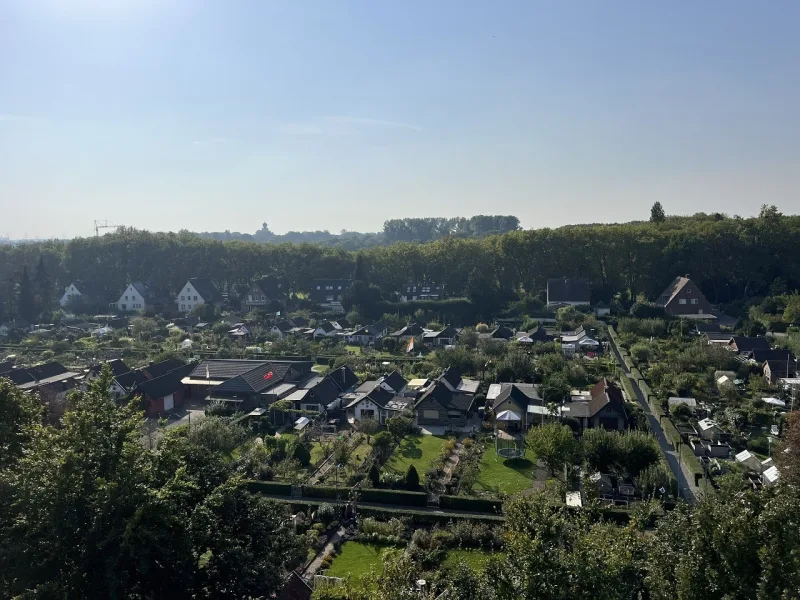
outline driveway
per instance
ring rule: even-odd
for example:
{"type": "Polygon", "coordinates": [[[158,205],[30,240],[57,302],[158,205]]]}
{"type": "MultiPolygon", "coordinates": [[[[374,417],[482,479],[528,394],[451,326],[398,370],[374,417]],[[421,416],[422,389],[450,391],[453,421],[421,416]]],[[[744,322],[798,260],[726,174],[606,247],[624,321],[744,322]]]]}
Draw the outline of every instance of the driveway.
{"type": "MultiPolygon", "coordinates": [[[[187,425],[193,422],[198,422],[204,418],[204,405],[202,401],[188,401],[185,406],[176,409],[167,414],[168,421],[166,425],[166,429],[182,425],[187,425]]],[[[146,418],[145,429],[141,439],[143,445],[149,449],[156,449],[163,435],[158,423],[159,419],[155,417],[146,418]]]]}

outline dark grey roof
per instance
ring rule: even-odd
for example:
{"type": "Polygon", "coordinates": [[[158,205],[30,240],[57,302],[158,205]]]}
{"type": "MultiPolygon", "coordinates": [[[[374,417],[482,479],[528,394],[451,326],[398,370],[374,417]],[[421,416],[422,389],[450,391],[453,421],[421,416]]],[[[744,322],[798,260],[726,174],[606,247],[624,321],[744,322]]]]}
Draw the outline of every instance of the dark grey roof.
{"type": "Polygon", "coordinates": [[[191,372],[193,365],[182,365],[182,366],[156,378],[144,381],[138,384],[135,389],[135,393],[141,393],[151,398],[155,399],[162,398],[181,390],[183,385],[180,381],[191,372]]]}
{"type": "Polygon", "coordinates": [[[15,385],[22,385],[33,382],[49,379],[69,372],[64,366],[57,362],[54,361],[28,368],[18,369],[8,372],[4,376],[11,380],[15,385]]]}
{"type": "Polygon", "coordinates": [[[770,348],[769,341],[763,337],[751,337],[733,336],[731,340],[736,346],[738,352],[749,352],[755,350],[769,350],[770,348]]]}
{"type": "Polygon", "coordinates": [[[95,374],[99,374],[101,371],[104,365],[108,365],[113,376],[115,377],[122,374],[130,372],[130,368],[126,365],[122,359],[113,359],[91,367],[90,371],[95,374]]]}
{"type": "Polygon", "coordinates": [[[290,319],[290,320],[294,325],[296,327],[307,327],[309,323],[309,320],[304,317],[300,316],[295,316],[290,319]]]}
{"type": "Polygon", "coordinates": [[[768,366],[772,378],[779,378],[796,377],[796,366],[793,360],[788,362],[785,360],[767,360],[764,366],[768,366]]]}
{"type": "Polygon", "coordinates": [[[703,323],[699,322],[695,325],[697,333],[721,333],[721,328],[719,324],[715,323],[703,323]]]}
{"type": "Polygon", "coordinates": [[[0,362],[0,374],[3,374],[8,372],[12,370],[14,366],[14,361],[7,361],[3,362],[0,362]]]}
{"type": "Polygon", "coordinates": [[[287,320],[283,320],[275,323],[272,327],[276,328],[283,333],[287,332],[294,328],[294,324],[287,320]]]}
{"type": "Polygon", "coordinates": [[[396,370],[391,373],[383,378],[384,383],[388,385],[396,394],[403,390],[407,384],[407,382],[399,372],[396,370]]]}
{"type": "Polygon", "coordinates": [[[146,284],[140,281],[130,283],[130,285],[146,300],[151,299],[151,294],[150,290],[146,284]]]}
{"type": "Polygon", "coordinates": [[[153,379],[158,378],[168,373],[185,365],[186,363],[178,359],[168,359],[158,363],[151,364],[141,369],[149,379],[153,379]]]}
{"type": "Polygon", "coordinates": [[[349,366],[345,365],[342,367],[329,372],[327,376],[333,380],[342,391],[347,390],[358,383],[358,377],[349,366]]]}
{"type": "Polygon", "coordinates": [[[455,410],[468,411],[471,407],[474,401],[474,395],[460,394],[456,392],[451,392],[444,384],[437,381],[436,383],[427,389],[417,401],[415,406],[419,406],[424,401],[432,398],[446,408],[455,410]]]}
{"type": "Polygon", "coordinates": [[[275,277],[266,277],[255,281],[253,285],[262,291],[267,298],[276,299],[284,297],[286,295],[284,283],[275,277]]]}
{"type": "Polygon", "coordinates": [[[523,410],[527,410],[528,405],[533,401],[537,404],[541,404],[541,399],[536,389],[533,385],[520,385],[512,383],[503,383],[501,391],[495,399],[493,403],[493,408],[497,407],[504,402],[509,399],[516,404],[523,410]]]}
{"type": "Polygon", "coordinates": [[[462,379],[460,372],[454,367],[451,366],[446,368],[438,379],[447,381],[453,388],[457,388],[462,379]]]}
{"type": "Polygon", "coordinates": [[[326,333],[331,333],[331,332],[336,330],[336,327],[329,321],[325,321],[319,324],[318,324],[315,330],[320,328],[326,333]]]}
{"type": "Polygon", "coordinates": [[[90,299],[101,300],[107,299],[108,295],[104,287],[97,282],[93,281],[75,280],[72,283],[82,296],[85,296],[90,299]]]}
{"type": "Polygon", "coordinates": [[[365,397],[368,398],[376,404],[382,408],[385,408],[387,403],[388,403],[394,398],[394,394],[386,390],[378,385],[371,390],[365,397]]]}
{"type": "Polygon", "coordinates": [[[131,371],[119,375],[114,378],[118,385],[127,391],[131,391],[139,384],[147,381],[147,377],[142,372],[137,370],[138,371],[131,371]]]}
{"type": "Polygon", "coordinates": [[[380,383],[376,380],[367,380],[357,387],[355,391],[357,393],[367,393],[371,391],[380,383]]]}
{"type": "Polygon", "coordinates": [[[291,368],[290,363],[286,362],[280,363],[265,362],[253,369],[241,375],[227,380],[214,388],[214,394],[235,394],[242,393],[246,394],[261,393],[278,383],[282,382],[291,368]]]}
{"type": "Polygon", "coordinates": [[[310,390],[312,397],[321,405],[326,406],[332,402],[338,397],[340,390],[336,383],[330,377],[326,377],[310,390]]]}
{"type": "Polygon", "coordinates": [[[760,363],[768,361],[782,361],[785,363],[787,359],[791,362],[794,362],[794,356],[790,349],[772,349],[768,350],[760,349],[754,349],[751,354],[752,359],[760,363]]]}
{"type": "Polygon", "coordinates": [[[598,301],[596,305],[595,304],[595,308],[605,309],[610,308],[610,306],[602,301],[598,301]]]}
{"type": "Polygon", "coordinates": [[[424,333],[423,328],[416,323],[412,323],[389,335],[392,337],[396,337],[411,336],[415,337],[420,335],[424,333]]]}
{"type": "Polygon", "coordinates": [[[367,325],[356,330],[350,335],[355,336],[370,336],[375,337],[378,333],[372,325],[367,325]]]}
{"type": "Polygon", "coordinates": [[[205,302],[217,302],[222,300],[222,297],[220,293],[210,280],[206,278],[192,278],[188,280],[205,302]]]}
{"type": "Polygon", "coordinates": [[[554,278],[547,281],[547,299],[549,303],[560,302],[582,302],[589,303],[590,299],[590,288],[588,279],[580,278],[554,278]]]}
{"type": "Polygon", "coordinates": [[[200,362],[191,373],[191,378],[196,379],[205,379],[207,372],[211,379],[230,379],[248,372],[262,365],[266,364],[266,361],[249,360],[239,359],[211,359],[200,362]]]}

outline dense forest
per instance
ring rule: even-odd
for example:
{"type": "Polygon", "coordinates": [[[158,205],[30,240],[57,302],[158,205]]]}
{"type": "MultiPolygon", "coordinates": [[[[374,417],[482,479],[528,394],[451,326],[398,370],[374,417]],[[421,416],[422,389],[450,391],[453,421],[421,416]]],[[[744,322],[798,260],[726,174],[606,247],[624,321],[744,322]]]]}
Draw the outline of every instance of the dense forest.
{"type": "Polygon", "coordinates": [[[579,276],[591,279],[593,299],[607,299],[616,291],[655,298],[674,276],[689,274],[713,303],[725,303],[800,288],[800,216],[782,216],[774,207],[764,207],[758,217],[744,219],[719,215],[669,218],[661,222],[570,226],[553,229],[521,230],[480,238],[449,237],[423,244],[404,242],[354,252],[312,244],[261,244],[249,242],[222,242],[200,238],[192,234],[154,233],[128,229],[100,237],[0,246],[0,297],[7,312],[17,300],[23,268],[33,275],[41,259],[50,279],[60,289],[75,279],[100,282],[114,297],[131,280],[143,280],[173,292],[190,277],[205,276],[221,287],[252,281],[255,277],[273,275],[284,279],[292,290],[307,290],[314,278],[352,277],[358,257],[360,278],[386,292],[397,290],[406,281],[425,280],[443,282],[452,296],[491,297],[510,300],[520,295],[541,293],[550,277],[579,276]]]}
{"type": "Polygon", "coordinates": [[[246,241],[276,244],[288,242],[293,243],[310,243],[338,247],[349,250],[355,250],[389,244],[401,241],[423,243],[447,237],[479,237],[519,230],[519,218],[512,216],[495,216],[479,215],[469,218],[416,218],[390,219],[385,221],[382,232],[366,233],[343,230],[338,234],[327,231],[291,231],[285,234],[276,234],[269,230],[268,223],[263,223],[261,229],[252,234],[226,231],[222,232],[203,232],[196,235],[203,238],[224,241],[246,241]]]}

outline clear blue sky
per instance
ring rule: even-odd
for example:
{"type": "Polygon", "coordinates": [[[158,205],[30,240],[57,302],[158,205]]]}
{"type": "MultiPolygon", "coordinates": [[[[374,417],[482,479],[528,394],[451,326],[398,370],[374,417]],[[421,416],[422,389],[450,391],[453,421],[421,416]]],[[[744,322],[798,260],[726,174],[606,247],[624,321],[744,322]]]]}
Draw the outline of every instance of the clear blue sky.
{"type": "Polygon", "coordinates": [[[275,232],[315,229],[376,231],[390,217],[516,214],[526,227],[647,218],[651,203],[659,199],[669,214],[689,214],[700,210],[754,215],[762,203],[776,203],[783,212],[797,213],[800,203],[800,1],[613,2],[336,1],[3,0],[0,7],[0,237],[89,235],[95,218],[152,230],[255,230],[266,220],[275,232]]]}

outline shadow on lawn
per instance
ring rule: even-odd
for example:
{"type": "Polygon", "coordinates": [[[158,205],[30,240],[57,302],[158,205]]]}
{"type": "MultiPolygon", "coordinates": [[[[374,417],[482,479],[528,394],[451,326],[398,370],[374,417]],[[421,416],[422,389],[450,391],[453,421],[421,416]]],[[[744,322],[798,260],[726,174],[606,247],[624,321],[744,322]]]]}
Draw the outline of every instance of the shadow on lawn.
{"type": "Polygon", "coordinates": [[[515,458],[511,459],[507,459],[502,462],[504,466],[521,474],[527,476],[534,467],[534,465],[531,460],[523,458],[515,458]]]}
{"type": "Polygon", "coordinates": [[[421,447],[421,440],[417,438],[407,438],[401,445],[401,451],[400,455],[405,458],[414,459],[420,459],[423,454],[421,447]]]}

